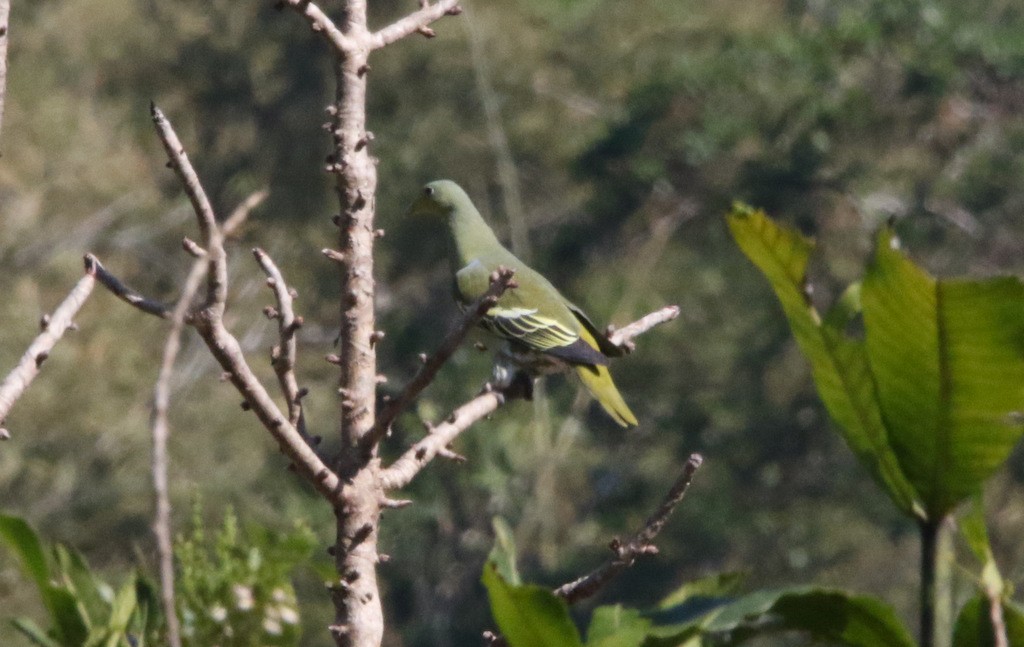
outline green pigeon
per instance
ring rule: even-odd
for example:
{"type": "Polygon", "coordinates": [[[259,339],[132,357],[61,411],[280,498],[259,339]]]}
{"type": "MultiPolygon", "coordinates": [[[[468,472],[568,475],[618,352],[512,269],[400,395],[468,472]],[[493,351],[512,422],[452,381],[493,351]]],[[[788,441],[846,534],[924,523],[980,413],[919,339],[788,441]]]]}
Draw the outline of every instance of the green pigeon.
{"type": "Polygon", "coordinates": [[[555,363],[572,367],[590,392],[612,418],[623,427],[636,426],[637,420],[615,386],[608,368],[608,357],[622,354],[580,309],[568,300],[543,276],[529,267],[501,244],[463,189],[450,180],[438,180],[424,186],[419,197],[409,209],[410,215],[434,217],[446,221],[453,238],[452,257],[455,266],[455,294],[461,304],[466,307],[485,294],[489,287],[491,274],[503,266],[513,269],[515,286],[507,289],[494,306],[487,311],[480,322],[484,328],[508,340],[515,349],[539,353],[555,363]]]}

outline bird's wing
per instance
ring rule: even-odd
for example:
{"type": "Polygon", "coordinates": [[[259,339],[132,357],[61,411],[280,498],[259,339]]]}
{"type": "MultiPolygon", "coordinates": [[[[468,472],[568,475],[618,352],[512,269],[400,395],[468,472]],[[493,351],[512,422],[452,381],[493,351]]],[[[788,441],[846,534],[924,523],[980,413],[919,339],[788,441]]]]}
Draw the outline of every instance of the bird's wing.
{"type": "MultiPolygon", "coordinates": [[[[493,333],[519,343],[527,348],[549,354],[574,364],[607,365],[607,359],[602,353],[581,338],[573,316],[564,306],[560,295],[539,275],[525,267],[517,272],[516,277],[519,287],[509,289],[485,314],[480,323],[493,333]]],[[[468,303],[483,294],[489,284],[490,271],[485,263],[474,260],[456,273],[456,287],[461,302],[468,303]]]]}
{"type": "Polygon", "coordinates": [[[571,302],[566,301],[566,304],[572,313],[580,323],[593,337],[598,349],[604,355],[608,357],[620,357],[626,354],[624,349],[610,342],[604,332],[600,331],[594,323],[583,310],[571,302]]]}

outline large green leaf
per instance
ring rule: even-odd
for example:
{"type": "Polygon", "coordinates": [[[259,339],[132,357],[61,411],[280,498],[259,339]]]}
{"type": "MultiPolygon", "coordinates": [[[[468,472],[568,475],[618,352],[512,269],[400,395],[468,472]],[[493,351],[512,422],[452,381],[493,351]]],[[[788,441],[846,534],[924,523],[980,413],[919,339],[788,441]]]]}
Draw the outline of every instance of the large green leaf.
{"type": "Polygon", "coordinates": [[[1024,429],[1013,421],[1024,407],[1024,284],[1015,278],[1006,277],[984,280],[936,280],[907,259],[898,249],[898,240],[887,228],[878,235],[875,256],[864,281],[862,294],[868,356],[889,437],[902,470],[922,499],[930,519],[941,518],[959,502],[979,491],[984,480],[1005,460],[1024,429]]]}
{"type": "Polygon", "coordinates": [[[548,589],[535,585],[511,585],[504,580],[493,563],[488,562],[484,569],[482,580],[488,592],[493,616],[500,630],[510,647],[582,647],[579,634],[569,615],[568,608],[564,600],[556,596],[548,589]]]}
{"type": "Polygon", "coordinates": [[[716,635],[718,645],[737,645],[751,638],[782,631],[800,631],[808,633],[817,640],[830,641],[853,647],[914,647],[915,643],[890,606],[872,597],[855,595],[839,590],[810,587],[797,587],[788,589],[760,591],[743,597],[715,614],[705,628],[705,633],[716,635]]]}
{"type": "Polygon", "coordinates": [[[597,608],[592,615],[590,624],[587,631],[587,640],[586,647],[638,647],[643,643],[652,622],[643,616],[638,610],[625,608],[621,605],[611,605],[597,608]]]}
{"type": "Polygon", "coordinates": [[[782,306],[798,344],[811,363],[815,383],[825,406],[836,423],[850,448],[899,507],[908,514],[920,516],[920,505],[914,489],[903,474],[889,441],[863,343],[847,336],[844,329],[850,318],[859,308],[858,290],[850,289],[823,320],[806,296],[805,274],[813,243],[794,230],[777,225],[763,213],[742,205],[736,205],[728,217],[728,224],[739,247],[768,279],[782,306]]]}

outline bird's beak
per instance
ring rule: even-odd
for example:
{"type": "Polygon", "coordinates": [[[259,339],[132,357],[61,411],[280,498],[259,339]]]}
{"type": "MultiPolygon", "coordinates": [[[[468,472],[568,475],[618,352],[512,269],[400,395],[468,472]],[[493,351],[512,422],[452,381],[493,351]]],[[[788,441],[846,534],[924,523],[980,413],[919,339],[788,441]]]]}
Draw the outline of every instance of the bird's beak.
{"type": "Polygon", "coordinates": [[[410,205],[406,212],[406,216],[420,216],[431,215],[439,213],[439,207],[435,201],[425,194],[421,193],[417,199],[410,205]]]}

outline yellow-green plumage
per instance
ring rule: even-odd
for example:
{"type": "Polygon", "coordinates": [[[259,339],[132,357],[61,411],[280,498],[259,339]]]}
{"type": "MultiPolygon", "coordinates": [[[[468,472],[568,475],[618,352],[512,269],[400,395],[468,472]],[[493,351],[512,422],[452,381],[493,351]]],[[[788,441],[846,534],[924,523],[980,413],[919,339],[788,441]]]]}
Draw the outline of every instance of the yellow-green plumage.
{"type": "Polygon", "coordinates": [[[500,265],[514,269],[517,287],[507,290],[486,314],[481,323],[486,329],[529,350],[544,353],[572,366],[588,389],[614,420],[623,426],[635,426],[637,421],[615,386],[607,367],[608,356],[620,355],[621,351],[610,343],[580,309],[564,298],[550,282],[503,247],[463,190],[453,182],[441,179],[425,186],[420,196],[410,209],[410,213],[445,219],[452,233],[452,258],[455,269],[455,293],[460,302],[468,305],[484,294],[489,287],[490,276],[500,265]]]}

